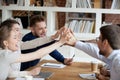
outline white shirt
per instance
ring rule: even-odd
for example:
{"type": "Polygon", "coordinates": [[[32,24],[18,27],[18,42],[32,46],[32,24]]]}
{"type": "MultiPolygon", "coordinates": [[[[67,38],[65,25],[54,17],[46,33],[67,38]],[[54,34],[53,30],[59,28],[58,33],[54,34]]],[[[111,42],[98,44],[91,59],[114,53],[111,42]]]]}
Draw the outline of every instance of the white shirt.
{"type": "MultiPolygon", "coordinates": [[[[35,48],[36,47],[47,43],[53,41],[51,38],[52,37],[41,37],[43,38],[38,38],[30,41],[22,42],[21,41],[20,46],[22,48],[20,49],[19,50],[12,53],[20,55],[21,53],[21,49],[23,49],[22,50],[35,48]]],[[[12,78],[13,77],[22,77],[26,75],[27,75],[27,71],[20,71],[20,69],[21,63],[14,63],[10,64],[11,69],[9,73],[8,77],[12,78]]]]}
{"type": "Polygon", "coordinates": [[[106,58],[103,56],[99,54],[99,50],[98,47],[90,43],[85,43],[78,41],[77,43],[76,41],[75,47],[85,52],[89,55],[98,59],[104,62],[110,66],[110,79],[113,80],[120,80],[120,50],[113,50],[111,54],[106,58]]]}
{"type": "Polygon", "coordinates": [[[0,49],[0,80],[6,80],[7,77],[9,73],[9,71],[11,67],[10,66],[11,63],[15,62],[15,61],[19,56],[19,54],[15,54],[9,50],[4,50],[0,49]]]}

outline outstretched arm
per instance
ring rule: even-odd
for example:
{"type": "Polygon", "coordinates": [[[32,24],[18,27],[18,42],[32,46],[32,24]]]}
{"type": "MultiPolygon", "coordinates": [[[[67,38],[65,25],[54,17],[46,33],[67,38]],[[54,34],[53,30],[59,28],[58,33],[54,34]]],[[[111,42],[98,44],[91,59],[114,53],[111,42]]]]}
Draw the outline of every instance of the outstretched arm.
{"type": "Polygon", "coordinates": [[[12,78],[19,77],[31,76],[38,75],[40,73],[40,69],[42,68],[38,67],[36,68],[35,68],[29,71],[9,71],[8,78],[12,78]]]}
{"type": "Polygon", "coordinates": [[[17,62],[24,62],[32,60],[41,58],[46,55],[48,54],[62,45],[71,38],[69,37],[68,32],[70,30],[64,30],[63,34],[61,36],[60,40],[57,42],[47,47],[43,48],[31,53],[27,54],[21,54],[19,58],[15,61],[17,62]]]}

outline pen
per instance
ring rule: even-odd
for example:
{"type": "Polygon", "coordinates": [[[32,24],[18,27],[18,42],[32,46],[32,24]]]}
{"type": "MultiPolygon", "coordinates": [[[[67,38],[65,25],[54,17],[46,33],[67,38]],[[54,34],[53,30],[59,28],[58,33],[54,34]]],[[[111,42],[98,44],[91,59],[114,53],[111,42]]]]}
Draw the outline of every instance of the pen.
{"type": "Polygon", "coordinates": [[[51,67],[60,67],[62,66],[56,65],[49,65],[45,64],[44,66],[51,67]]]}
{"type": "Polygon", "coordinates": [[[72,60],[75,56],[75,53],[72,57],[72,60]]]}

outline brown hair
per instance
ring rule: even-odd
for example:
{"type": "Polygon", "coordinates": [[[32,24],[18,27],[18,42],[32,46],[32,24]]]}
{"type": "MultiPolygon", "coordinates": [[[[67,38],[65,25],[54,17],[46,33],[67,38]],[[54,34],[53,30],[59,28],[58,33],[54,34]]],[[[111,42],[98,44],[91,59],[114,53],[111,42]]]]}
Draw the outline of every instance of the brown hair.
{"type": "Polygon", "coordinates": [[[11,19],[9,19],[5,20],[5,21],[1,23],[0,28],[0,47],[4,49],[5,45],[4,47],[3,41],[8,39],[10,37],[10,33],[12,30],[13,25],[16,24],[20,24],[16,21],[11,19]]]}
{"type": "Polygon", "coordinates": [[[101,26],[100,30],[102,37],[102,41],[106,39],[107,39],[109,43],[113,50],[114,49],[120,49],[120,26],[116,25],[106,25],[102,27],[101,26]]]}
{"type": "Polygon", "coordinates": [[[44,20],[46,19],[42,16],[38,15],[35,15],[31,17],[30,22],[30,27],[32,27],[38,22],[46,21],[44,20]]]}

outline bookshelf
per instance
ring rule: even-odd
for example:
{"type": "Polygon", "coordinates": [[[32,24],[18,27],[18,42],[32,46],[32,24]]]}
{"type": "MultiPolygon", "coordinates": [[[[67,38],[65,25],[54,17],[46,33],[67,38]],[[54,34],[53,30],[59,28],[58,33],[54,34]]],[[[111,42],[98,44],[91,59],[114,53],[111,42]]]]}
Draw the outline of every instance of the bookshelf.
{"type": "MultiPolygon", "coordinates": [[[[102,21],[102,15],[105,14],[120,14],[120,10],[118,9],[106,9],[98,8],[98,5],[97,8],[75,8],[75,5],[73,5],[73,4],[75,0],[72,0],[72,4],[73,6],[71,7],[46,7],[42,6],[44,7],[34,6],[36,7],[30,6],[0,6],[0,10],[2,11],[2,21],[3,21],[11,17],[12,17],[13,11],[18,11],[16,10],[25,11],[42,11],[46,12],[47,20],[47,25],[49,25],[49,27],[47,27],[48,31],[47,35],[48,34],[49,35],[53,34],[56,30],[55,23],[55,13],[60,12],[69,13],[71,12],[76,13],[93,14],[95,15],[95,18],[92,20],[95,20],[95,28],[94,33],[75,33],[76,36],[81,39],[93,39],[98,36],[99,36],[99,28],[101,27],[102,21]]],[[[99,0],[94,0],[97,1],[99,0]]],[[[25,31],[27,31],[26,29],[25,31]]]]}

